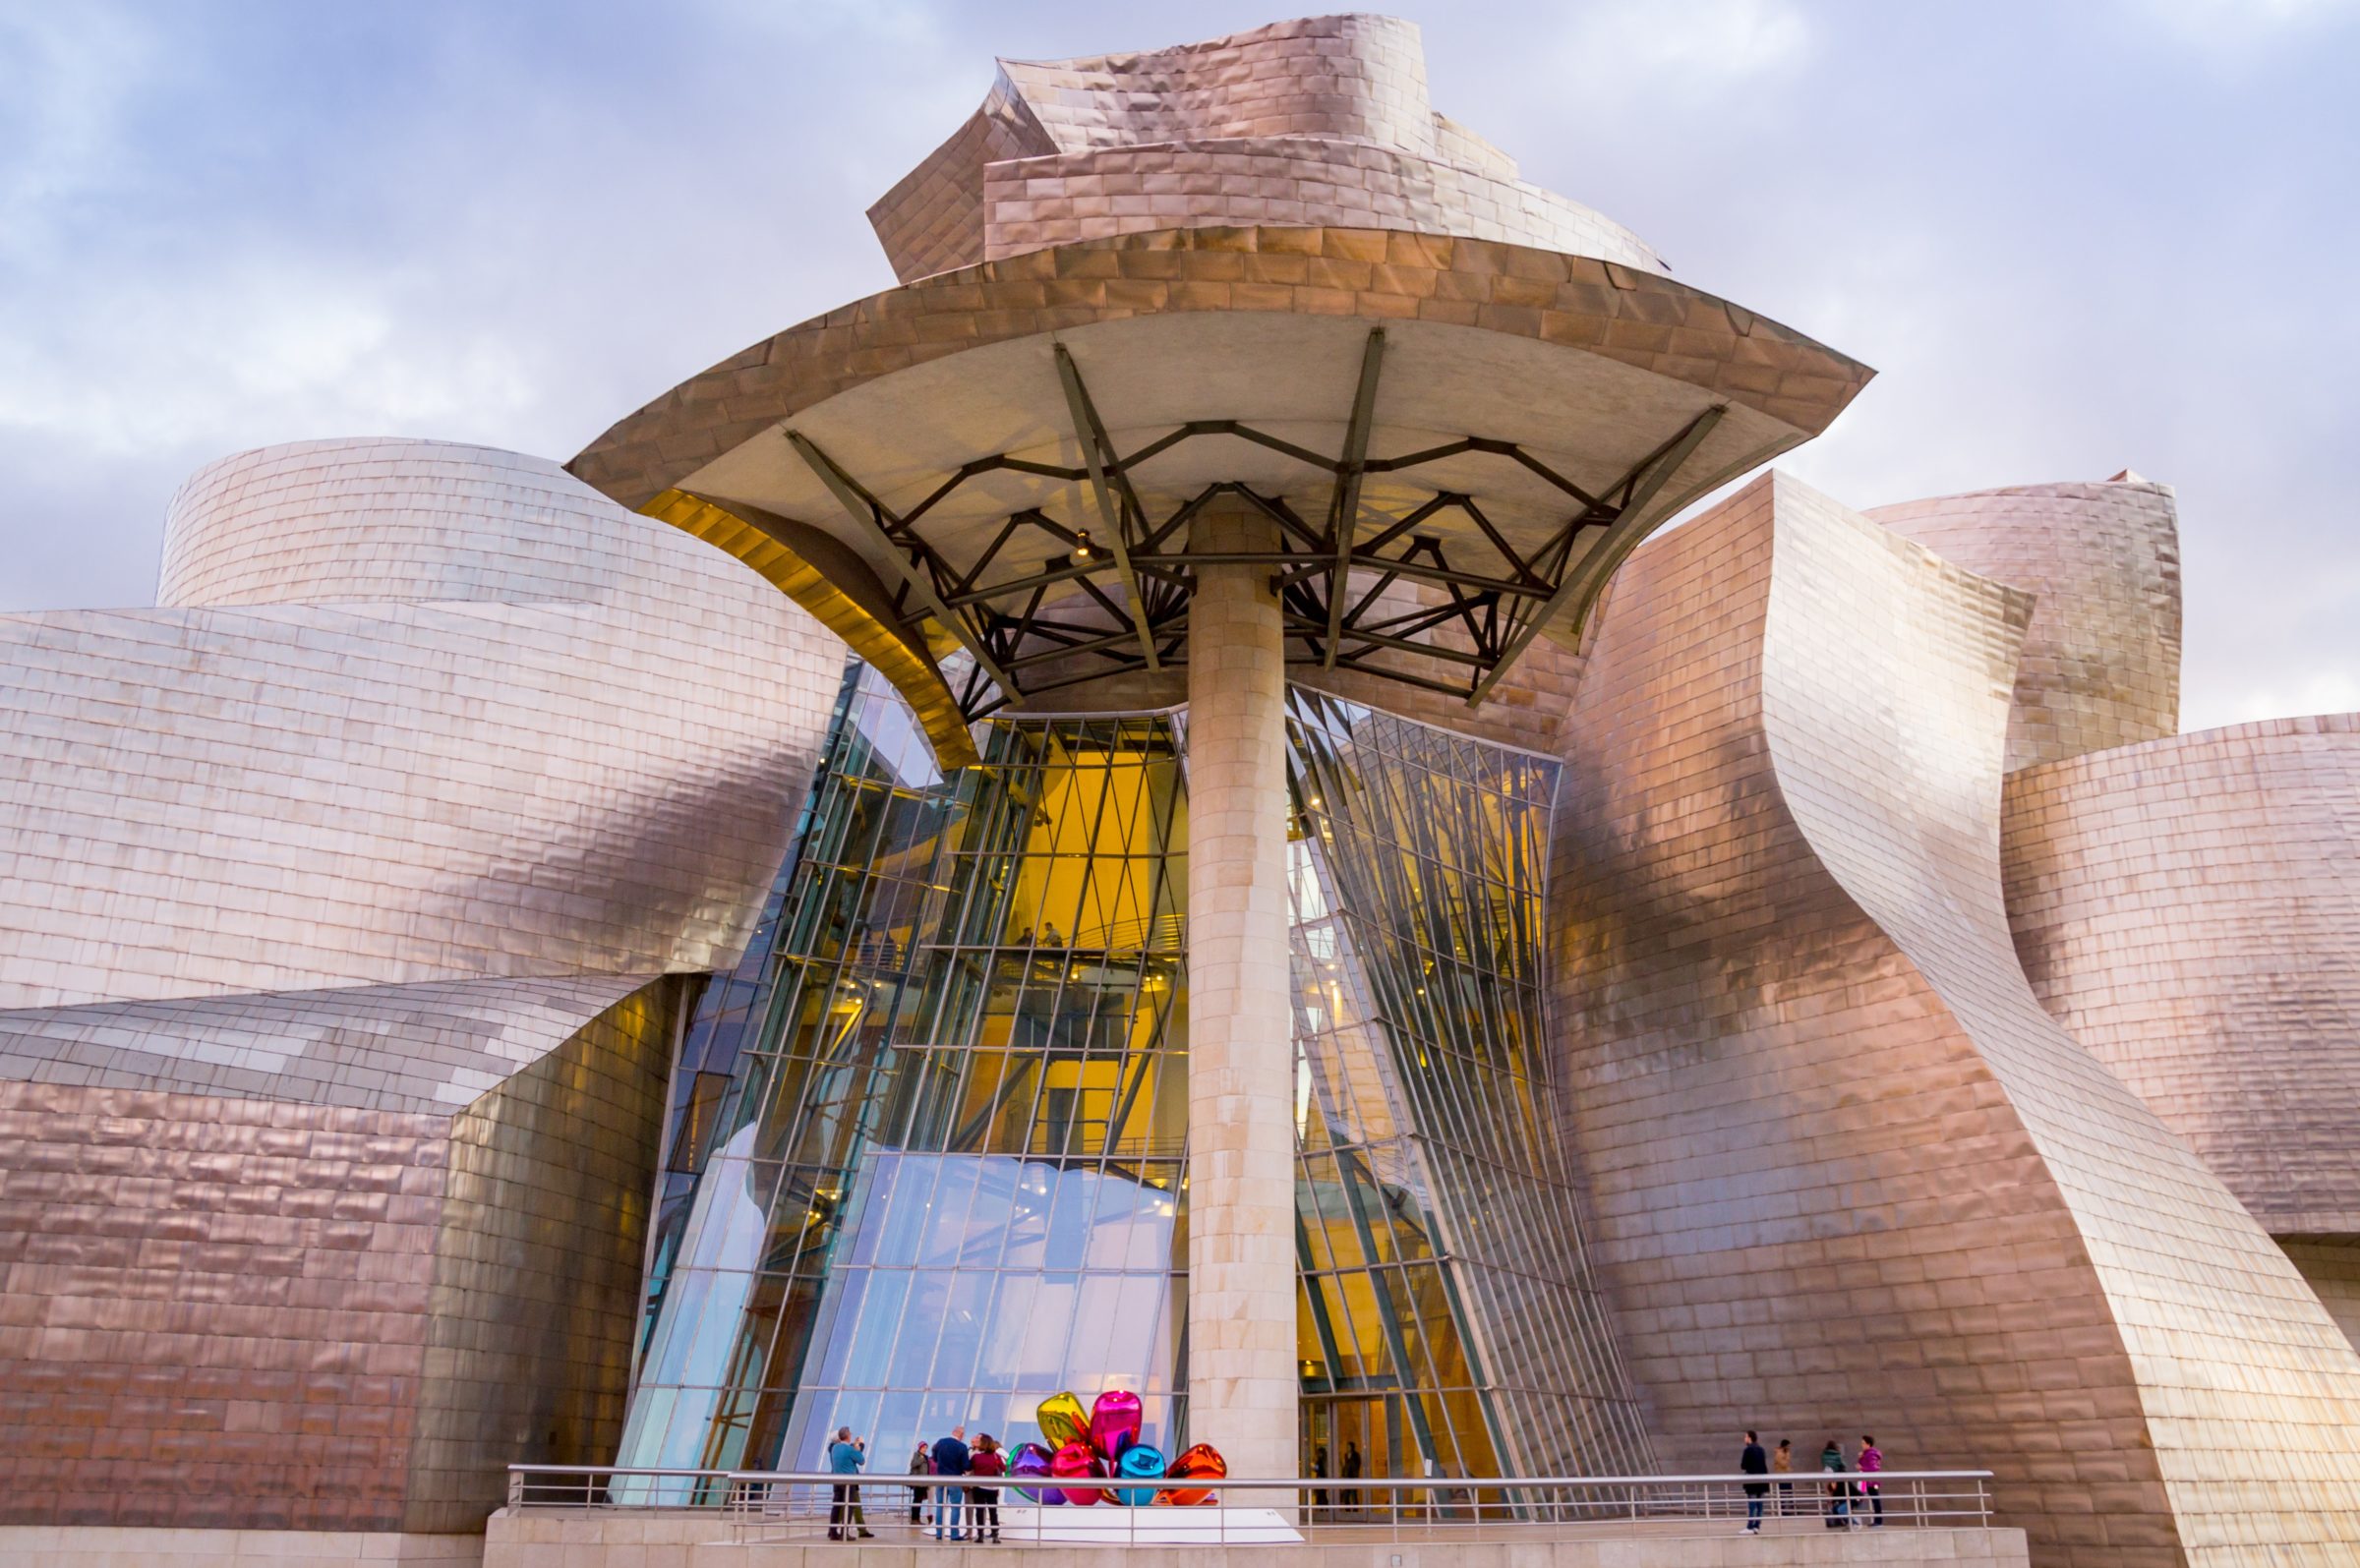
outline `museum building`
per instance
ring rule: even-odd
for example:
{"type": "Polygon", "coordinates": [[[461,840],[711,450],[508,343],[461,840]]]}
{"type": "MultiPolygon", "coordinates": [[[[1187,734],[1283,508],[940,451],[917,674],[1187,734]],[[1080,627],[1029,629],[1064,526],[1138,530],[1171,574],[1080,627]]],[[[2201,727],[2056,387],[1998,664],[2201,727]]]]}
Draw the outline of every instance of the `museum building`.
{"type": "Polygon", "coordinates": [[[1726,1472],[1737,1431],[1875,1433],[1910,1468],[1981,1469],[2042,1566],[2345,1562],[2360,1534],[2360,715],[2179,734],[2180,573],[2172,492],[2134,473],[1856,510],[1763,465],[1824,431],[1871,377],[1839,351],[1680,281],[1648,246],[1430,106],[1415,27],[1339,15],[1147,53],[1000,66],[984,104],[868,213],[900,285],[760,341],[626,416],[568,464],[414,438],[307,441],[225,457],[172,498],[156,608],[0,615],[0,1525],[460,1535],[481,1531],[513,1463],[809,1471],[846,1423],[890,1457],[960,1423],[1017,1440],[1047,1393],[1134,1388],[1156,1444],[1214,1443],[1236,1476],[1515,1477],[1726,1472]]]}

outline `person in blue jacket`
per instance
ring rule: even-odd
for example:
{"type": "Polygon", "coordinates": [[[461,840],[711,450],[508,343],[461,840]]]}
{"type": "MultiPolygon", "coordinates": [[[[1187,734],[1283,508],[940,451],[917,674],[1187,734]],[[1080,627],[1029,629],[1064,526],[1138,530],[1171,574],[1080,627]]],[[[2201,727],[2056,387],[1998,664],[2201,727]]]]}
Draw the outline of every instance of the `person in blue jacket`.
{"type": "MultiPolygon", "coordinates": [[[[873,1538],[859,1513],[857,1484],[850,1481],[831,1486],[830,1539],[873,1538]]],[[[864,1444],[855,1440],[850,1426],[840,1426],[828,1452],[829,1472],[837,1476],[857,1477],[865,1462],[864,1444]]]]}
{"type": "Polygon", "coordinates": [[[955,1540],[964,1539],[962,1509],[964,1489],[953,1481],[970,1473],[971,1453],[964,1439],[964,1424],[954,1426],[950,1435],[936,1441],[931,1452],[933,1474],[935,1478],[935,1539],[949,1539],[955,1540]]]}

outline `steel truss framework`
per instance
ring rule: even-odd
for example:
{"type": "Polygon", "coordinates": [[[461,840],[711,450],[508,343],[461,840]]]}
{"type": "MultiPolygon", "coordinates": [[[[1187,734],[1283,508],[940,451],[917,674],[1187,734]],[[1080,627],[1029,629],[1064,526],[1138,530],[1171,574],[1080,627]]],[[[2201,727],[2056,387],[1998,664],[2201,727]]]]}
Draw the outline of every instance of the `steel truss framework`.
{"type": "Polygon", "coordinates": [[[1383,328],[1369,332],[1341,451],[1329,456],[1230,419],[1190,421],[1129,453],[1117,452],[1069,352],[1055,344],[1056,367],[1084,465],[1070,468],[1001,452],[968,461],[908,511],[897,513],[799,431],[783,434],[861,534],[886,552],[900,576],[892,604],[914,641],[932,618],[974,657],[956,696],[969,722],[1039,693],[1137,670],[1154,671],[1183,660],[1196,569],[1209,564],[1268,563],[1283,602],[1289,665],[1354,670],[1480,703],[1539,633],[1570,607],[1593,600],[1608,574],[1652,524],[1649,507],[1726,412],[1723,404],[1703,409],[1602,491],[1593,494],[1512,441],[1471,436],[1389,458],[1366,456],[1386,344],[1383,328]],[[1522,554],[1504,538],[1470,493],[1438,490],[1400,515],[1363,517],[1360,494],[1365,475],[1402,473],[1473,452],[1512,462],[1564,494],[1572,505],[1564,522],[1537,549],[1522,554]],[[1242,439],[1330,476],[1328,514],[1315,525],[1282,499],[1236,482],[1211,482],[1159,519],[1144,504],[1130,478],[1145,463],[1186,442],[1215,436],[1242,439]],[[949,560],[924,535],[923,519],[973,479],[1008,472],[1090,489],[1102,533],[1067,525],[1032,505],[1011,513],[981,552],[965,564],[949,560]],[[1234,496],[1275,525],[1275,550],[1212,553],[1178,544],[1192,517],[1222,495],[1234,496]],[[1463,515],[1488,545],[1477,560],[1453,556],[1446,541],[1420,527],[1446,511],[1463,515]],[[1054,551],[1037,570],[985,583],[993,565],[1031,555],[1044,541],[1054,551]],[[1043,612],[1049,590],[1071,582],[1104,620],[1075,618],[1071,598],[1043,612]],[[1442,598],[1406,607],[1385,596],[1398,582],[1440,589],[1442,598]],[[1408,656],[1440,668],[1424,673],[1386,656],[1408,656]],[[1375,578],[1354,592],[1352,572],[1375,578]]]}

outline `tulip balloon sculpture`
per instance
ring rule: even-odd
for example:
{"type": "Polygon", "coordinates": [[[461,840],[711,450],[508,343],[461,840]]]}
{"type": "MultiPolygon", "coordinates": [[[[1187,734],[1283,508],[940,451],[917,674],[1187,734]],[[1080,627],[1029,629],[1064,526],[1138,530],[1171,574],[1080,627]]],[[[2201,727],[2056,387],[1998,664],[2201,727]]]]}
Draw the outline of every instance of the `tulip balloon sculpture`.
{"type": "MultiPolygon", "coordinates": [[[[1040,1443],[1028,1441],[1018,1446],[1010,1463],[1010,1475],[1020,1478],[1048,1478],[1052,1473],[1052,1453],[1040,1443]]],[[[1032,1487],[1019,1485],[1016,1489],[1019,1495],[1034,1503],[1046,1505],[1062,1505],[1065,1499],[1061,1489],[1047,1486],[1032,1487]]]]}
{"type": "MultiPolygon", "coordinates": [[[[1114,1388],[1101,1393],[1088,1411],[1071,1391],[1052,1395],[1037,1406],[1036,1421],[1047,1445],[1030,1442],[1019,1444],[1010,1466],[1011,1475],[1029,1480],[1085,1481],[1108,1478],[1137,1482],[1166,1479],[1216,1480],[1226,1476],[1225,1461],[1209,1445],[1198,1443],[1168,1465],[1161,1450],[1141,1441],[1143,1408],[1136,1394],[1114,1388]]],[[[1195,1487],[1175,1490],[1136,1484],[1125,1486],[1018,1486],[1020,1494],[1041,1504],[1093,1505],[1103,1500],[1133,1506],[1155,1504],[1193,1505],[1214,1501],[1210,1489],[1195,1487]]]]}
{"type": "MultiPolygon", "coordinates": [[[[1163,1479],[1165,1472],[1165,1457],[1159,1449],[1144,1443],[1133,1443],[1124,1449],[1116,1465],[1116,1474],[1123,1479],[1151,1481],[1163,1479]]],[[[1132,1486],[1118,1489],[1113,1494],[1115,1500],[1127,1506],[1147,1506],[1157,1502],[1159,1487],[1132,1486]]]]}
{"type": "MultiPolygon", "coordinates": [[[[1051,1475],[1059,1480],[1101,1477],[1106,1474],[1106,1463],[1085,1442],[1073,1442],[1060,1447],[1051,1460],[1051,1475]]],[[[1088,1506],[1099,1502],[1104,1494],[1098,1488],[1067,1486],[1062,1490],[1067,1503],[1088,1506]]]]}
{"type": "Polygon", "coordinates": [[[1101,1393],[1094,1402],[1090,1420],[1089,1436],[1092,1447],[1109,1463],[1119,1461],[1125,1449],[1138,1441],[1142,1425],[1142,1406],[1137,1394],[1114,1388],[1101,1393]]]}
{"type": "Polygon", "coordinates": [[[1052,1451],[1077,1442],[1088,1443],[1090,1417],[1078,1397],[1070,1392],[1060,1392],[1045,1399],[1036,1407],[1036,1420],[1045,1442],[1052,1451]]]}
{"type": "MultiPolygon", "coordinates": [[[[1182,1452],[1167,1468],[1166,1479],[1218,1480],[1226,1477],[1225,1461],[1210,1445],[1199,1443],[1182,1452]]],[[[1156,1500],[1160,1503],[1181,1506],[1203,1504],[1215,1500],[1212,1491],[1205,1488],[1177,1488],[1161,1490],[1156,1500]]]]}

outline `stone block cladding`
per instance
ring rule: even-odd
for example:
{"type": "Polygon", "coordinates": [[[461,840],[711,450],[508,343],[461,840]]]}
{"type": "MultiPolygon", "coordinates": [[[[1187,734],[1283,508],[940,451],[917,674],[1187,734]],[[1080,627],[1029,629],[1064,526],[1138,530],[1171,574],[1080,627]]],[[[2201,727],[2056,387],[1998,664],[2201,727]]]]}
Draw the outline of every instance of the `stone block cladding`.
{"type": "Polygon", "coordinates": [[[657,981],[581,1020],[556,1050],[461,1109],[362,1109],[302,1099],[0,1081],[0,1135],[12,1153],[0,1170],[0,1522],[307,1530],[463,1530],[476,1526],[504,1493],[504,1465],[529,1451],[562,1462],[604,1462],[618,1435],[659,1116],[677,1008],[673,981],[657,981]]]}
{"type": "MultiPolygon", "coordinates": [[[[1235,1476],[1292,1475],[1297,1463],[1296,1238],[1293,1020],[1289,945],[1287,761],[1280,608],[1267,571],[1248,564],[1204,567],[1192,611],[1187,757],[1189,800],[1188,975],[1189,993],[1189,1436],[1220,1449],[1235,1476]]],[[[1258,514],[1202,515],[1197,526],[1210,551],[1268,549],[1272,525],[1258,514]]]]}
{"type": "Polygon", "coordinates": [[[735,961],[783,848],[833,702],[842,644],[735,561],[601,498],[554,467],[437,442],[319,442],[244,455],[201,472],[176,501],[166,591],[238,607],[44,612],[0,616],[0,775],[18,785],[0,803],[0,1009],[479,977],[707,969],[735,961]],[[333,603],[276,603],[294,593],[333,603]]]}
{"type": "Polygon", "coordinates": [[[1968,569],[2037,595],[2016,678],[2006,760],[2009,770],[2170,735],[2177,731],[2182,620],[2176,509],[2171,490],[2125,472],[2112,481],[2021,487],[1925,499],[1870,510],[1869,518],[1968,569]]]}
{"type": "Polygon", "coordinates": [[[2360,1538],[2360,1360],[2258,1225],[2141,1102],[2042,1013],[2017,963],[2000,893],[1998,802],[2009,704],[2031,599],[1954,567],[1777,475],[1639,552],[1612,590],[1575,703],[1551,883],[1565,1129],[1589,1179],[1604,1279],[1674,1468],[1725,1466],[1732,1430],[1754,1424],[1812,1449],[1824,1434],[1874,1431],[1897,1463],[1992,1467],[2001,1505],[2052,1565],[2337,1561],[2360,1538]]]}
{"type": "MultiPolygon", "coordinates": [[[[1842,1534],[1812,1531],[1747,1539],[1646,1533],[1509,1541],[1380,1541],[1329,1539],[1295,1545],[1165,1546],[1022,1546],[1025,1568],[1103,1568],[1114,1562],[1157,1568],[1388,1568],[1394,1556],[1415,1568],[2027,1568],[2026,1539],[2020,1531],[1922,1529],[1842,1534]]],[[[636,1518],[621,1509],[583,1516],[502,1510],[488,1523],[482,1568],[685,1568],[723,1554],[741,1568],[834,1568],[852,1554],[825,1541],[739,1543],[730,1523],[703,1510],[678,1510],[636,1518]]],[[[863,1547],[867,1560],[926,1562],[932,1551],[863,1547]]],[[[7,1557],[8,1540],[0,1535],[0,1568],[20,1568],[7,1557]]],[[[226,1562],[206,1561],[186,1568],[232,1568],[226,1562]]],[[[154,1568],[185,1568],[179,1560],[166,1558],[154,1568]]]]}
{"type": "Polygon", "coordinates": [[[2160,739],[2021,770],[2007,779],[2004,837],[2007,900],[2016,946],[2034,990],[2056,1020],[2179,1132],[2273,1237],[2360,1239],[2360,1166],[2352,1130],[2360,1124],[2360,714],[2267,722],[2160,739]]]}

